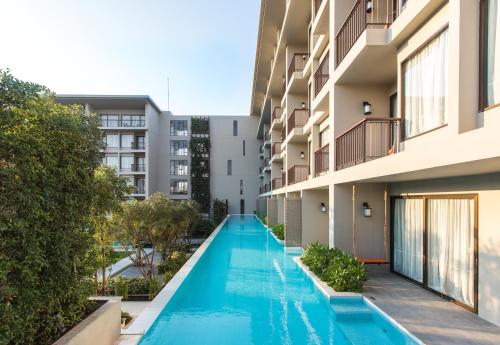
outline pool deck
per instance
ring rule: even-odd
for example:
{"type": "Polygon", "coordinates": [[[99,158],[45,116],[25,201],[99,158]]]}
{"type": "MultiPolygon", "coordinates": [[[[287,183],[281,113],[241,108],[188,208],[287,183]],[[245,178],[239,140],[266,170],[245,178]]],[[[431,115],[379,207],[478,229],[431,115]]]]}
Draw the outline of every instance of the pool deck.
{"type": "Polygon", "coordinates": [[[500,344],[500,328],[480,318],[476,315],[408,281],[389,271],[388,265],[369,265],[369,278],[365,285],[363,295],[369,299],[380,308],[426,344],[461,345],[495,345],[500,344]]]}

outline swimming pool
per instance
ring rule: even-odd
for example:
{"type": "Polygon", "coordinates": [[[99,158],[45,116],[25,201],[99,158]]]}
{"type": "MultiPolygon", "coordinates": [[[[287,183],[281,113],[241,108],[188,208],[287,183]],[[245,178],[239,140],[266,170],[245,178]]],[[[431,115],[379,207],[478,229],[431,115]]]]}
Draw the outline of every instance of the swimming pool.
{"type": "Polygon", "coordinates": [[[361,299],[347,299],[330,303],[329,299],[316,288],[311,280],[293,260],[297,253],[286,253],[283,248],[270,234],[255,216],[231,216],[144,336],[140,345],[163,344],[323,344],[417,344],[412,339],[381,317],[361,299]]]}

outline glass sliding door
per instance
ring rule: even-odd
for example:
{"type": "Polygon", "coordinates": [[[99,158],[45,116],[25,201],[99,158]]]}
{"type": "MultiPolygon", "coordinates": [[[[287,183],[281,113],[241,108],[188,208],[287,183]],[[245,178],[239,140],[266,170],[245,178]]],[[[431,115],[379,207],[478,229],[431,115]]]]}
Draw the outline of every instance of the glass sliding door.
{"type": "Polygon", "coordinates": [[[394,271],[423,284],[423,249],[424,211],[424,201],[421,197],[420,199],[395,199],[393,213],[393,267],[394,271]]]}
{"type": "Polygon", "coordinates": [[[474,307],[475,256],[475,242],[474,238],[475,222],[475,210],[474,199],[446,199],[432,198],[427,200],[427,283],[428,287],[469,306],[474,307]]]}

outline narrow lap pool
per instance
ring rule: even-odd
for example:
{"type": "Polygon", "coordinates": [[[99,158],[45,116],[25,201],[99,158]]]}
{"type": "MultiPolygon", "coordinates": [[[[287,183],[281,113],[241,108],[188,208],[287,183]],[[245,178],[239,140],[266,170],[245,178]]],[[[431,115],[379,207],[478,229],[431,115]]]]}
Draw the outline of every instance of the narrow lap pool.
{"type": "Polygon", "coordinates": [[[142,339],[140,345],[163,344],[239,344],[417,344],[414,340],[371,309],[361,298],[334,300],[332,304],[314,285],[310,278],[304,273],[293,260],[293,255],[284,253],[283,246],[279,244],[254,216],[231,216],[142,339]]]}

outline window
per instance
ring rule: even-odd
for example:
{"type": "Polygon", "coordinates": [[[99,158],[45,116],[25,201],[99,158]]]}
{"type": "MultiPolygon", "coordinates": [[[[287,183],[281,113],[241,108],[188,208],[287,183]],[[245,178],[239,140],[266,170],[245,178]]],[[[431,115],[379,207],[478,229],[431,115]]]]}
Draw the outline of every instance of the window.
{"type": "Polygon", "coordinates": [[[170,135],[173,136],[188,136],[188,121],[186,120],[171,120],[170,123],[170,135]]]}
{"type": "Polygon", "coordinates": [[[171,175],[182,176],[187,176],[188,174],[188,161],[186,160],[171,160],[170,163],[170,173],[171,175]]]}
{"type": "Polygon", "coordinates": [[[243,140],[243,145],[242,143],[243,147],[243,155],[244,157],[246,153],[245,140],[243,140]]]}
{"type": "Polygon", "coordinates": [[[240,195],[243,195],[243,181],[241,178],[240,183],[240,195]]]}
{"type": "Polygon", "coordinates": [[[170,183],[170,194],[175,195],[184,195],[188,194],[188,181],[186,180],[171,180],[170,183]]]}
{"type": "Polygon", "coordinates": [[[119,136],[116,134],[112,134],[106,133],[104,138],[106,147],[109,148],[118,148],[119,146],[119,136]]]}
{"type": "Polygon", "coordinates": [[[144,115],[122,115],[121,120],[121,127],[144,127],[145,125],[145,119],[144,115]]]}
{"type": "Polygon", "coordinates": [[[238,134],[238,124],[237,120],[234,120],[233,123],[233,136],[237,136],[238,134]]]}
{"type": "Polygon", "coordinates": [[[121,137],[121,147],[124,148],[130,148],[132,147],[132,143],[134,139],[134,136],[131,134],[122,134],[121,137]]]}
{"type": "Polygon", "coordinates": [[[329,127],[327,127],[321,132],[320,133],[319,140],[319,144],[320,148],[328,144],[329,144],[329,127]]]}
{"type": "Polygon", "coordinates": [[[132,170],[134,163],[134,156],[132,155],[126,155],[122,154],[120,157],[120,168],[121,170],[130,171],[132,170]]]}
{"type": "Polygon", "coordinates": [[[227,163],[227,175],[232,175],[232,160],[228,160],[227,163]]]}
{"type": "Polygon", "coordinates": [[[480,42],[481,46],[480,59],[480,98],[481,102],[480,107],[482,109],[500,104],[500,3],[496,0],[481,0],[481,33],[480,42]]]}
{"type": "Polygon", "coordinates": [[[118,127],[119,125],[119,115],[107,114],[103,114],[100,116],[101,122],[101,126],[104,127],[118,127]]]}
{"type": "Polygon", "coordinates": [[[135,138],[135,149],[145,149],[145,137],[143,136],[139,136],[135,138]]]}
{"type": "Polygon", "coordinates": [[[187,156],[188,154],[188,141],[186,140],[172,140],[174,141],[170,141],[170,154],[176,156],[187,156]]]}
{"type": "Polygon", "coordinates": [[[145,194],[145,179],[143,178],[137,178],[135,184],[136,194],[145,194]]]}
{"type": "Polygon", "coordinates": [[[136,162],[134,166],[133,167],[133,171],[136,171],[141,172],[145,171],[145,157],[138,157],[134,160],[136,160],[136,162]]]}
{"type": "Polygon", "coordinates": [[[119,166],[118,156],[116,155],[105,155],[103,159],[103,164],[107,165],[107,166],[115,168],[118,172],[119,166]]]}
{"type": "Polygon", "coordinates": [[[446,29],[403,64],[403,82],[404,122],[404,137],[409,138],[447,124],[448,116],[447,98],[448,92],[448,30],[446,29]]]}

